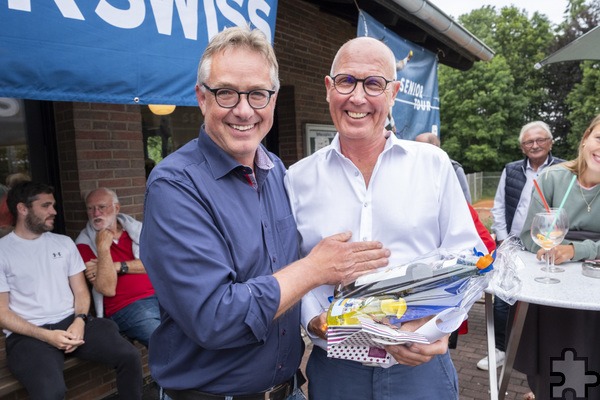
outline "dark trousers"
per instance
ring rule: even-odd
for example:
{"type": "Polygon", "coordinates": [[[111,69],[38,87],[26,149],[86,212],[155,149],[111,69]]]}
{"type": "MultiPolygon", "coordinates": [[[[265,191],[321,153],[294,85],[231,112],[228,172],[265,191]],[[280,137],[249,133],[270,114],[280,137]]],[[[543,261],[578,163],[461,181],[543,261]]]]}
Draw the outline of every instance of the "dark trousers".
{"type": "MultiPolygon", "coordinates": [[[[120,335],[117,325],[113,321],[102,318],[90,318],[86,324],[84,337],[85,343],[77,348],[74,352],[67,355],[61,350],[49,344],[31,337],[13,333],[6,338],[6,347],[8,368],[27,390],[32,400],[57,400],[65,398],[66,388],[64,380],[63,371],[65,357],[73,356],[78,358],[102,363],[115,368],[117,375],[117,388],[121,399],[142,399],[142,366],[139,351],[133,345],[120,335]]],[[[53,329],[66,330],[73,321],[73,315],[55,324],[44,325],[45,329],[53,329]]]]}
{"type": "Polygon", "coordinates": [[[495,344],[496,349],[505,352],[506,348],[507,324],[509,315],[510,305],[498,297],[494,296],[493,310],[494,322],[495,344]]]}

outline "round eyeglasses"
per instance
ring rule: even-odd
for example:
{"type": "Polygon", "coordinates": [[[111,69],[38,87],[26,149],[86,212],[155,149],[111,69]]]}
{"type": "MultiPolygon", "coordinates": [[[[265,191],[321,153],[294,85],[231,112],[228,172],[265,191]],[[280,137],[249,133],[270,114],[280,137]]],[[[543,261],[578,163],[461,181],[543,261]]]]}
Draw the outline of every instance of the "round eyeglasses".
{"type": "Polygon", "coordinates": [[[358,82],[362,82],[364,92],[370,96],[379,96],[385,91],[389,83],[393,82],[393,80],[388,80],[382,76],[369,76],[363,79],[359,79],[349,74],[339,74],[335,76],[330,76],[333,82],[333,85],[337,92],[344,95],[351,94],[355,89],[358,82]]]}
{"type": "Polygon", "coordinates": [[[240,100],[242,94],[246,95],[248,103],[253,109],[264,109],[268,104],[272,95],[276,93],[274,90],[258,89],[244,92],[229,88],[212,88],[204,83],[201,84],[214,95],[218,105],[224,108],[233,108],[237,106],[240,100]]]}

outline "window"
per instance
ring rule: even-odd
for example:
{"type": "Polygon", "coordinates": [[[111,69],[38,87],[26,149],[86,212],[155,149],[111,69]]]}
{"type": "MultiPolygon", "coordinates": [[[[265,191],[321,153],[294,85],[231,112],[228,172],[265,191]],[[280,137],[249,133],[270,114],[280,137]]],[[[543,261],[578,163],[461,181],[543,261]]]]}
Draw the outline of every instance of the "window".
{"type": "Polygon", "coordinates": [[[22,172],[31,175],[30,170],[27,139],[25,115],[25,109],[23,100],[11,98],[0,98],[0,184],[5,185],[7,175],[22,172]]]}

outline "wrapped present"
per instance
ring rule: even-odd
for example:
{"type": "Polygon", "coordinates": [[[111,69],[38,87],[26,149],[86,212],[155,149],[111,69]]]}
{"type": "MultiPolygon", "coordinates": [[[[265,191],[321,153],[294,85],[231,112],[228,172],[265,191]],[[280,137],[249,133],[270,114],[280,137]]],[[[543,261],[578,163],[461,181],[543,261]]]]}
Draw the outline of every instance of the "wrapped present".
{"type": "Polygon", "coordinates": [[[482,254],[470,251],[454,252],[441,249],[403,265],[389,268],[363,276],[350,284],[338,287],[327,314],[328,356],[336,358],[342,358],[367,363],[375,363],[385,366],[395,362],[382,346],[411,343],[431,343],[456,330],[465,319],[470,308],[489,284],[495,254],[482,254]],[[401,330],[402,323],[423,318],[430,319],[415,332],[401,330]]]}

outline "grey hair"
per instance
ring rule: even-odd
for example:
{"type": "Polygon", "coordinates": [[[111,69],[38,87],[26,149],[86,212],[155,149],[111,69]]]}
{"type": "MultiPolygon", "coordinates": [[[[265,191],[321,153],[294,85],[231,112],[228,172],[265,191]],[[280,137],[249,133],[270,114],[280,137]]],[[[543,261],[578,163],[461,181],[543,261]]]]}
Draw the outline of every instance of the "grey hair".
{"type": "Polygon", "coordinates": [[[387,50],[389,58],[389,66],[393,73],[393,80],[397,80],[396,58],[392,50],[382,41],[371,37],[364,36],[355,38],[349,40],[340,47],[333,60],[330,71],[330,77],[335,73],[335,69],[337,66],[338,60],[342,52],[346,46],[356,41],[363,40],[372,40],[379,43],[383,44],[387,50]]]}
{"type": "Polygon", "coordinates": [[[201,90],[204,90],[202,83],[206,82],[209,78],[213,56],[231,48],[243,48],[252,50],[262,55],[265,59],[269,67],[270,76],[273,90],[278,91],[280,87],[278,71],[278,63],[272,46],[267,39],[264,33],[257,29],[252,29],[248,26],[236,26],[224,30],[213,37],[206,48],[198,65],[197,83],[201,90]]]}
{"type": "Polygon", "coordinates": [[[112,190],[108,188],[104,187],[99,187],[101,188],[94,189],[89,192],[85,197],[85,201],[87,205],[89,197],[93,194],[97,192],[104,192],[112,197],[113,202],[113,206],[115,204],[120,204],[119,201],[117,194],[112,190]]]}
{"type": "Polygon", "coordinates": [[[553,136],[550,128],[548,124],[542,121],[534,121],[527,124],[522,127],[519,136],[519,143],[522,143],[523,137],[525,133],[529,130],[533,128],[540,128],[544,130],[547,134],[547,138],[553,139],[553,136]]]}

